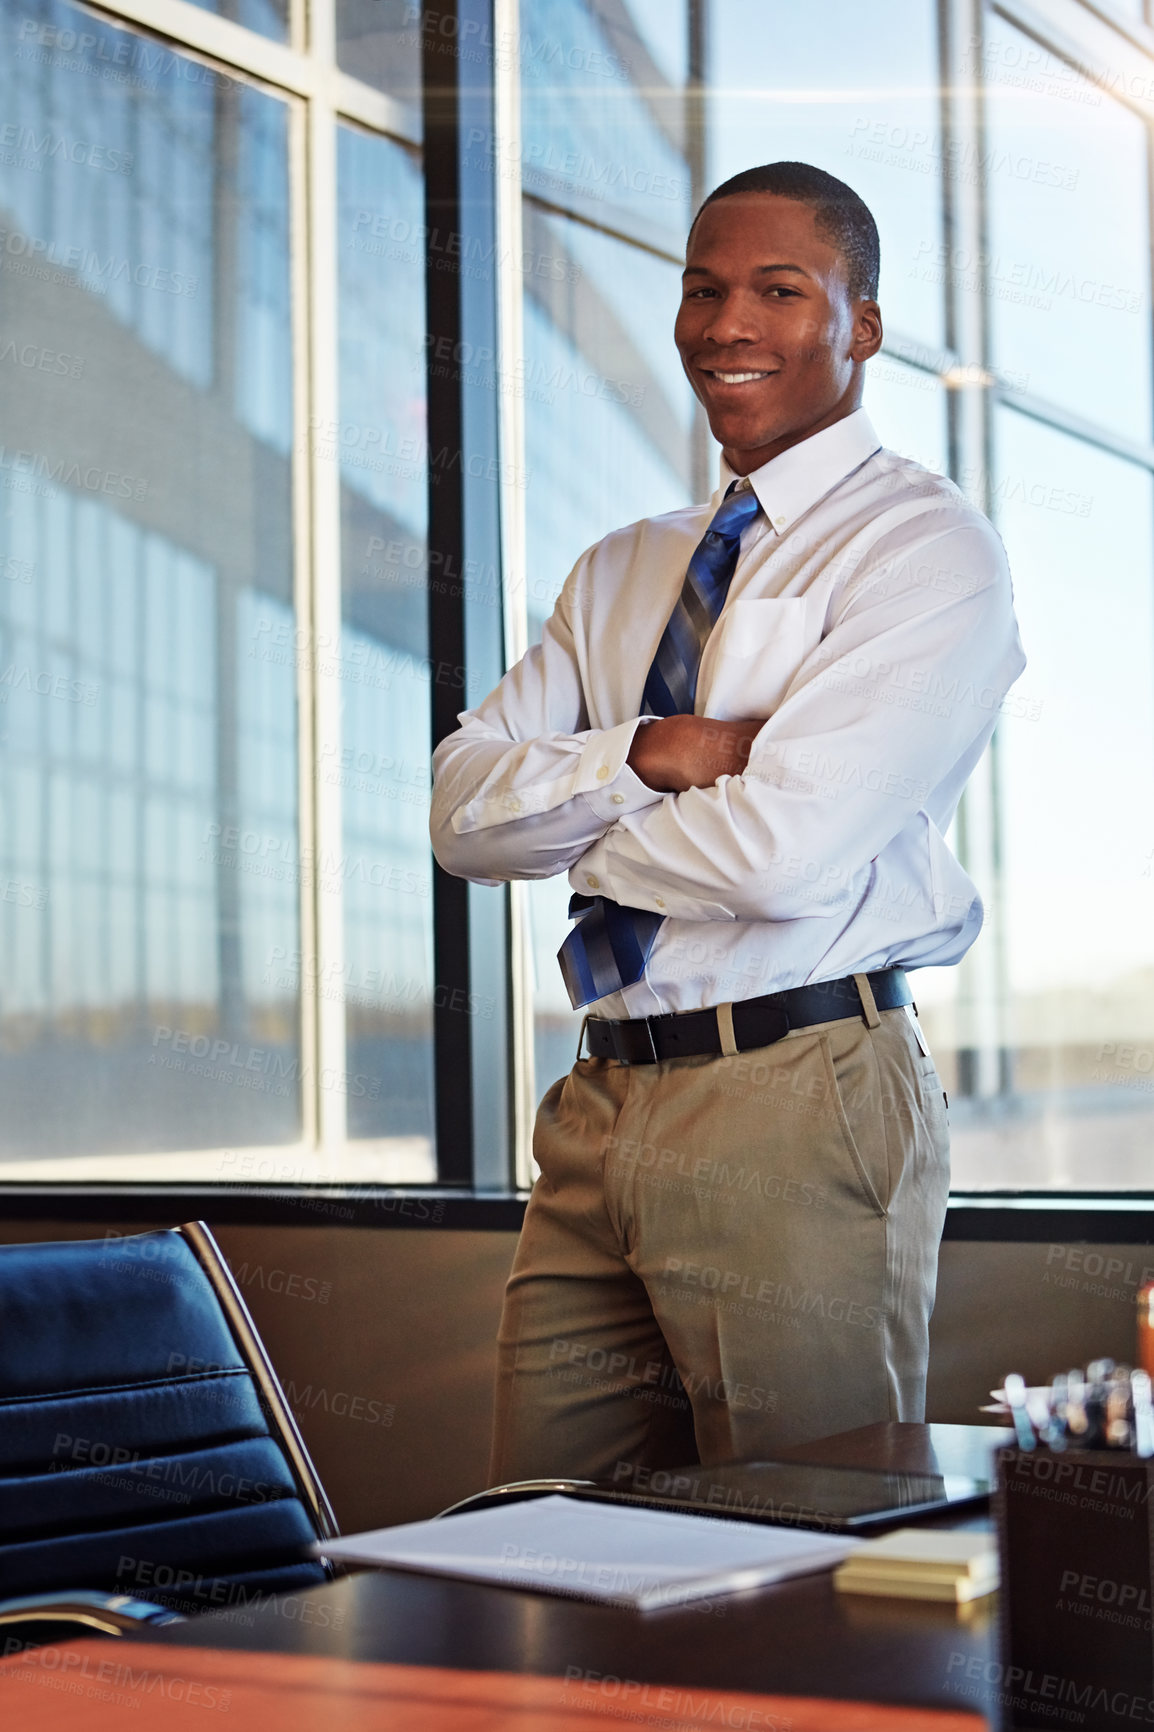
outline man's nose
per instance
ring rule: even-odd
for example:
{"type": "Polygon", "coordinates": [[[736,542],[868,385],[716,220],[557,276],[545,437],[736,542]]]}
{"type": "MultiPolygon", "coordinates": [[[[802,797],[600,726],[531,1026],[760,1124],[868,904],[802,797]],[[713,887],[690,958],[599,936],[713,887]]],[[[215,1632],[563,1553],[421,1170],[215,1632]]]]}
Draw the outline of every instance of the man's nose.
{"type": "Polygon", "coordinates": [[[727,297],[712,304],[710,317],[704,327],[703,336],[717,345],[756,341],[761,334],[754,308],[750,306],[746,297],[727,297]]]}

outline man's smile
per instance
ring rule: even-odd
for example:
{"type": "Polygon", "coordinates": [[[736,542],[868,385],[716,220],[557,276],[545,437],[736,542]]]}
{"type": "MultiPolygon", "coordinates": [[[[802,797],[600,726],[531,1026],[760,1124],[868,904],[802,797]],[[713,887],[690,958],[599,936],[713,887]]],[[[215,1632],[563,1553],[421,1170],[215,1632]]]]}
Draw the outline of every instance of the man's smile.
{"type": "Polygon", "coordinates": [[[774,375],[774,371],[723,371],[715,369],[698,368],[702,375],[706,378],[724,385],[742,385],[763,380],[774,375]]]}

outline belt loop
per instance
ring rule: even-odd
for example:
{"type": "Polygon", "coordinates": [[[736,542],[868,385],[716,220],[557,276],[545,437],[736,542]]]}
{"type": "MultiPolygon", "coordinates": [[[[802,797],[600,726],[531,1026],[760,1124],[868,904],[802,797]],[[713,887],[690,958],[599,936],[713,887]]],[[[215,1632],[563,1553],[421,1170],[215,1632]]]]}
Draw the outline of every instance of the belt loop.
{"type": "Polygon", "coordinates": [[[737,1056],[740,1050],[737,1045],[734,1031],[732,1002],[727,1002],[716,1006],[716,1016],[722,1056],[727,1057],[737,1056]]]}
{"type": "Polygon", "coordinates": [[[857,987],[867,1027],[871,1029],[880,1026],[880,1018],[868,973],[856,973],[852,977],[857,987]]]}
{"type": "Polygon", "coordinates": [[[577,1049],[574,1062],[580,1062],[582,1057],[582,1047],[584,1043],[587,1026],[589,1019],[589,1015],[587,1012],[583,1017],[579,1034],[577,1049]]]}

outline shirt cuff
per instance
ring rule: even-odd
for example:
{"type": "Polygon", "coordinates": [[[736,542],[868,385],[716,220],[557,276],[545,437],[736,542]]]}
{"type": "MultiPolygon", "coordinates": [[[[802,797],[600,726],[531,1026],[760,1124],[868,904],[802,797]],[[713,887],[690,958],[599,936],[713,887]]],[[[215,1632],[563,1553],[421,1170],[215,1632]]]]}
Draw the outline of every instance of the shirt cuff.
{"type": "Polygon", "coordinates": [[[642,718],[639,717],[594,735],[583,748],[575,780],[574,792],[581,794],[596,817],[610,824],[631,813],[660,802],[666,796],[643,782],[628,765],[626,760],[642,718]]]}
{"type": "Polygon", "coordinates": [[[644,910],[668,917],[699,921],[706,920],[733,921],[737,915],[724,905],[675,888],[666,881],[657,888],[642,879],[653,877],[652,869],[646,873],[632,871],[628,855],[629,833],[610,830],[587,850],[569,871],[568,878],[572,889],[586,895],[600,894],[625,906],[644,910]]]}

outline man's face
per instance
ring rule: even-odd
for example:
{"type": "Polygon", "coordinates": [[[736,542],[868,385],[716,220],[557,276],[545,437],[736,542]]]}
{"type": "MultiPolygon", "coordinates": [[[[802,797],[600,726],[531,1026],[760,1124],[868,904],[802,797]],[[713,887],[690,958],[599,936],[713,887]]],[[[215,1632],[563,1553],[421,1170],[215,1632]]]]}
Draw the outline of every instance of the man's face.
{"type": "Polygon", "coordinates": [[[763,192],[727,196],[702,211],[689,246],[675,336],[683,367],[734,472],[745,475],[795,443],[850,413],[860,402],[864,361],[880,347],[883,332],[876,302],[850,298],[843,256],[816,230],[814,210],[806,204],[763,192]]]}

